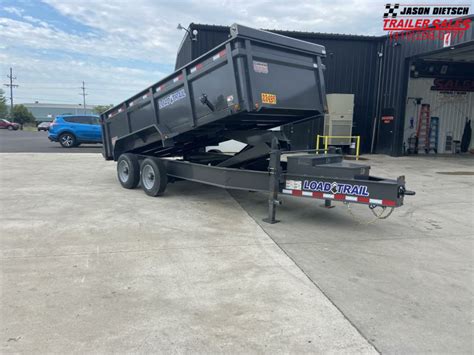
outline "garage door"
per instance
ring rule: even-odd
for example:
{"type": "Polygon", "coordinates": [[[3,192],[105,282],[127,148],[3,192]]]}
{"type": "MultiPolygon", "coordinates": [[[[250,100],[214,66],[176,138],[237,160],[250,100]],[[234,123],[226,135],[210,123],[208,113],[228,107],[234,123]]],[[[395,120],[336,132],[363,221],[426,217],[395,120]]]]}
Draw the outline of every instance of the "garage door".
{"type": "MultiPolygon", "coordinates": [[[[412,64],[408,86],[405,113],[404,138],[405,149],[413,153],[414,145],[418,154],[453,153],[462,139],[466,121],[474,118],[474,79],[473,75],[474,71],[474,64],[470,63],[436,62],[432,61],[419,62],[412,64]]],[[[472,138],[468,145],[473,148],[472,138]]]]}

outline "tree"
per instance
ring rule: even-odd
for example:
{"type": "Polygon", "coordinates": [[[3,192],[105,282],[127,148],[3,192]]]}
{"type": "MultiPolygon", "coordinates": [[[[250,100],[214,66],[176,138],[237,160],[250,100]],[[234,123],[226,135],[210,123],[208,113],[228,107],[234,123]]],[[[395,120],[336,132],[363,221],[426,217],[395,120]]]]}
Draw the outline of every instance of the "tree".
{"type": "Polygon", "coordinates": [[[4,92],[1,88],[0,90],[0,119],[2,118],[6,118],[8,115],[8,109],[4,92]]]}
{"type": "Polygon", "coordinates": [[[20,124],[21,129],[23,129],[23,125],[27,123],[31,123],[35,122],[35,118],[31,112],[23,105],[19,104],[20,105],[14,105],[11,116],[14,121],[15,122],[19,124],[20,124]]]}
{"type": "Polygon", "coordinates": [[[94,107],[93,112],[97,114],[100,114],[108,110],[114,106],[111,104],[107,105],[98,105],[94,107]]]}

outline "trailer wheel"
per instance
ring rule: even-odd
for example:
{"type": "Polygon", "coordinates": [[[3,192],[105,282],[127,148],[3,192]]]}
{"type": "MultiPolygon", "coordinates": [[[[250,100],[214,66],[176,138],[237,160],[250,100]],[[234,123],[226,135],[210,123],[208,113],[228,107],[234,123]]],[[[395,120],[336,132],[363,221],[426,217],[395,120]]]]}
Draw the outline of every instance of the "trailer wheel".
{"type": "Polygon", "coordinates": [[[117,163],[117,176],[120,183],[123,187],[128,189],[132,189],[137,187],[140,181],[140,168],[139,164],[138,159],[134,154],[126,153],[119,156],[117,163]]]}
{"type": "Polygon", "coordinates": [[[147,158],[143,162],[141,166],[141,185],[144,191],[147,195],[155,197],[161,195],[165,190],[168,182],[165,165],[159,160],[147,158]]]}

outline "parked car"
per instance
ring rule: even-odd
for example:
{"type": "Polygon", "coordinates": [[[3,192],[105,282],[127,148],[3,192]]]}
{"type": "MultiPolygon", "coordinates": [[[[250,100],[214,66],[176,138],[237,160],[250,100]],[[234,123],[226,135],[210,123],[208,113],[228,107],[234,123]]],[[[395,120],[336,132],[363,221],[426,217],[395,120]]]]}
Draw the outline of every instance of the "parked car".
{"type": "Polygon", "coordinates": [[[67,148],[75,147],[82,143],[102,143],[102,133],[98,115],[63,115],[61,116],[57,116],[55,120],[50,124],[48,137],[51,141],[60,143],[62,147],[67,148]]]}
{"type": "Polygon", "coordinates": [[[8,121],[9,120],[4,119],[0,119],[0,129],[17,130],[19,129],[20,125],[16,123],[8,121]]]}
{"type": "Polygon", "coordinates": [[[48,131],[51,124],[51,122],[42,122],[37,126],[37,130],[40,131],[48,131]]]}

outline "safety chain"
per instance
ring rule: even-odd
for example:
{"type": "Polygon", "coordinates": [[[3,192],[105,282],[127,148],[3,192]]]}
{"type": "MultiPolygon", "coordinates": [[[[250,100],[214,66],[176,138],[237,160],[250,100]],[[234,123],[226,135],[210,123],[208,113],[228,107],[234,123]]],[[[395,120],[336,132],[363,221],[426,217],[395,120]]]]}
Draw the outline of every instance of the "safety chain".
{"type": "Polygon", "coordinates": [[[369,209],[371,210],[375,217],[375,218],[367,222],[358,217],[354,214],[352,210],[349,202],[344,202],[345,206],[346,205],[349,212],[352,217],[358,224],[363,225],[369,225],[374,223],[379,220],[387,219],[392,213],[394,209],[394,207],[389,208],[387,213],[385,214],[384,214],[387,209],[387,207],[385,206],[369,205],[369,209]],[[382,207],[380,213],[378,213],[374,210],[378,207],[382,207]]]}

